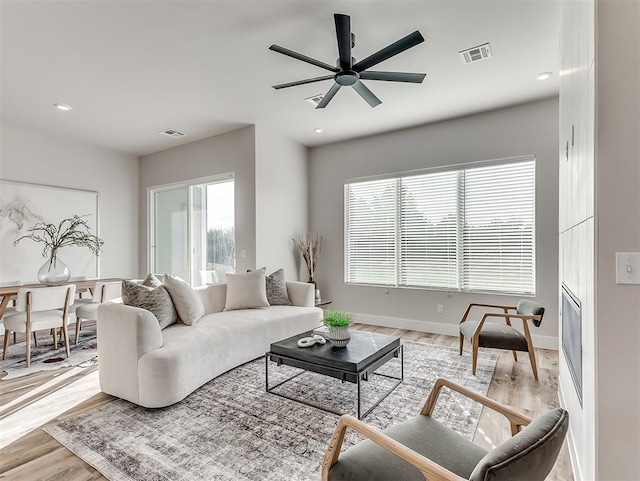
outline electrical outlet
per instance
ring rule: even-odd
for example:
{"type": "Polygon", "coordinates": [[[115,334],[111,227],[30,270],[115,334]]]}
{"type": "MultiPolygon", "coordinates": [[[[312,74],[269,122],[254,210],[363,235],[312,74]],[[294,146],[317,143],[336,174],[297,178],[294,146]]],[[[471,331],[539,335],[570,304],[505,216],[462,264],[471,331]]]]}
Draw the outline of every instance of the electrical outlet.
{"type": "Polygon", "coordinates": [[[242,258],[246,258],[247,256],[247,250],[245,249],[241,249],[240,252],[240,257],[242,258]]]}
{"type": "Polygon", "coordinates": [[[438,304],[437,307],[437,313],[439,314],[443,314],[444,312],[444,306],[442,304],[438,304]]]}

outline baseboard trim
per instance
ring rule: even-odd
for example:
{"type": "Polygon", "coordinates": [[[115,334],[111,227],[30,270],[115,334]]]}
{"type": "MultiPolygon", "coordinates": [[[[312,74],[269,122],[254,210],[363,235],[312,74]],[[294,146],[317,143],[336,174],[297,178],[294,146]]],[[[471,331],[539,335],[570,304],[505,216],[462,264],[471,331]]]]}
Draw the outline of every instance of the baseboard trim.
{"type": "MultiPolygon", "coordinates": [[[[357,322],[378,326],[412,330],[436,334],[455,336],[459,336],[458,324],[453,325],[439,322],[427,321],[420,321],[412,319],[399,318],[356,313],[356,318],[357,322]]],[[[554,350],[558,350],[558,338],[549,336],[540,336],[532,335],[532,339],[535,347],[554,350]]]]}

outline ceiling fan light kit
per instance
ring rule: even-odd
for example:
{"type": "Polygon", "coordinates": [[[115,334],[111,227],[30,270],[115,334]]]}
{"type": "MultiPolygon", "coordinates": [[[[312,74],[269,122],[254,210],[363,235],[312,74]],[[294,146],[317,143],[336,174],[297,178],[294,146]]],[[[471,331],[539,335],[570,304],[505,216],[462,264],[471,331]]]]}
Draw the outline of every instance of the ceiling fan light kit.
{"type": "Polygon", "coordinates": [[[352,56],[351,51],[355,44],[355,36],[351,31],[350,16],[342,14],[334,14],[339,57],[335,67],[326,63],[277,45],[271,45],[269,49],[276,52],[330,71],[333,74],[275,85],[274,89],[279,89],[333,79],[334,83],[315,108],[325,108],[341,87],[351,87],[373,108],[382,102],[361,80],[373,80],[393,82],[422,83],[426,74],[420,73],[368,71],[368,69],[423,42],[425,38],[417,30],[360,61],[356,61],[352,56]]]}

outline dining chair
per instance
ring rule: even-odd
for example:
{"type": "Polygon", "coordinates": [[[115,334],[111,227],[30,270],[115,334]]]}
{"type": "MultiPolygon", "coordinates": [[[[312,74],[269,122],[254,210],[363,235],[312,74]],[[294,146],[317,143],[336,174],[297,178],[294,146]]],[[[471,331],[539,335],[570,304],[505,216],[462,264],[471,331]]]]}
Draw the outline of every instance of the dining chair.
{"type": "Polygon", "coordinates": [[[115,299],[121,296],[122,281],[103,282],[99,281],[95,285],[93,292],[93,297],[90,299],[76,299],[70,310],[75,312],[76,317],[75,336],[75,344],[79,339],[79,335],[82,325],[82,320],[92,320],[97,321],[97,309],[99,304],[115,299]]]}
{"type": "MultiPolygon", "coordinates": [[[[517,361],[517,351],[523,351],[528,353],[535,380],[538,380],[538,374],[534,348],[528,322],[532,321],[534,326],[539,327],[546,309],[532,300],[520,300],[516,306],[470,303],[459,324],[460,355],[462,356],[464,339],[468,339],[472,345],[472,372],[475,376],[477,364],[478,348],[483,347],[511,350],[515,361],[517,361]],[[482,315],[479,320],[469,320],[473,308],[481,308],[482,315]],[[511,325],[511,319],[521,319],[523,324],[523,332],[517,329],[511,325]],[[491,318],[500,318],[503,322],[492,322],[487,320],[491,318]],[[496,310],[503,310],[497,313],[496,310]]],[[[480,314],[475,314],[477,319],[480,314]]]]}
{"type": "MultiPolygon", "coordinates": [[[[79,299],[83,299],[83,294],[88,293],[90,293],[90,289],[85,287],[83,288],[77,288],[76,286],[76,295],[79,299]]],[[[78,276],[74,277],[70,277],[69,282],[82,281],[87,280],[87,276],[78,276]]]]}
{"type": "MultiPolygon", "coordinates": [[[[12,304],[7,306],[1,318],[4,319],[4,317],[14,314],[16,312],[15,308],[17,297],[16,295],[11,295],[9,301],[12,304]]],[[[10,281],[0,282],[0,287],[17,286],[22,286],[23,282],[19,280],[14,281],[10,281]]],[[[16,344],[16,334],[14,331],[13,336],[13,343],[16,344]]],[[[34,340],[37,344],[37,341],[34,332],[34,340]]]]}
{"type": "Polygon", "coordinates": [[[41,330],[54,330],[54,349],[57,348],[55,330],[60,328],[63,334],[67,358],[70,356],[69,341],[67,326],[67,322],[69,315],[69,306],[73,304],[75,295],[75,284],[61,286],[30,288],[19,288],[17,295],[16,313],[4,318],[4,332],[3,360],[5,360],[8,346],[8,338],[10,332],[26,333],[26,365],[30,367],[31,357],[31,344],[30,340],[32,333],[41,330]]]}
{"type": "Polygon", "coordinates": [[[329,443],[322,466],[322,481],[387,481],[392,480],[415,481],[510,481],[514,480],[543,481],[554,466],[568,430],[569,413],[561,408],[552,409],[533,420],[521,414],[514,409],[445,379],[438,378],[419,415],[381,431],[347,414],[340,418],[329,443]],[[512,437],[491,450],[487,451],[431,416],[443,386],[465,396],[506,417],[510,425],[512,437]],[[353,429],[367,439],[341,452],[347,428],[353,429]]]}

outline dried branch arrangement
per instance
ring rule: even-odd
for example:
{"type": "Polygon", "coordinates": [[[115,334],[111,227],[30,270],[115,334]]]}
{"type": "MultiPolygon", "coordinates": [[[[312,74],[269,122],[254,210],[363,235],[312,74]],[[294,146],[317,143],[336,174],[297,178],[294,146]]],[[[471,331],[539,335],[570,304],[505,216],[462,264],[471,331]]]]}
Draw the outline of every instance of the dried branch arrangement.
{"type": "Polygon", "coordinates": [[[302,256],[306,263],[310,282],[314,280],[314,274],[316,270],[317,262],[319,256],[321,252],[322,244],[322,236],[318,233],[308,232],[303,235],[298,235],[293,241],[300,251],[302,256]]]}
{"type": "Polygon", "coordinates": [[[99,255],[104,241],[95,235],[90,233],[90,228],[87,223],[86,216],[81,216],[75,215],[61,221],[58,226],[51,223],[42,222],[29,229],[29,234],[23,236],[14,241],[14,246],[24,239],[29,239],[35,242],[44,243],[42,257],[50,256],[55,259],[58,250],[66,246],[70,246],[87,247],[94,255],[99,255]]]}

